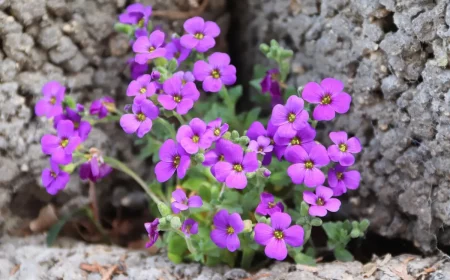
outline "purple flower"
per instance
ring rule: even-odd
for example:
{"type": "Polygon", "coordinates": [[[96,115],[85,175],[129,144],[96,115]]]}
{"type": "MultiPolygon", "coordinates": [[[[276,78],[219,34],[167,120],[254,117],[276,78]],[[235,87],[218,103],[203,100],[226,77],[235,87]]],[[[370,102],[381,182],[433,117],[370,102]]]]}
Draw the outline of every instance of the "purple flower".
{"type": "Polygon", "coordinates": [[[93,115],[98,115],[98,118],[101,119],[107,116],[109,111],[114,111],[115,109],[114,99],[110,97],[106,96],[98,100],[93,101],[90,107],[90,114],[93,115]]]}
{"type": "Polygon", "coordinates": [[[135,99],[132,108],[133,114],[124,114],[120,119],[120,124],[123,130],[128,134],[134,133],[136,132],[138,137],[141,138],[152,129],[152,120],[156,118],[159,114],[159,110],[153,103],[153,102],[147,99],[135,99]]]}
{"type": "Polygon", "coordinates": [[[244,230],[244,224],[239,214],[237,213],[229,214],[228,211],[223,209],[216,213],[213,219],[215,229],[211,231],[210,236],[212,241],[220,248],[227,248],[230,252],[234,252],[236,250],[240,248],[240,241],[237,235],[244,230]]]}
{"type": "Polygon", "coordinates": [[[112,169],[110,166],[104,163],[103,159],[98,150],[92,148],[88,156],[88,161],[84,163],[80,166],[79,175],[82,180],[91,180],[92,182],[96,182],[111,173],[112,169]]]}
{"type": "Polygon", "coordinates": [[[62,101],[63,103],[66,88],[56,81],[50,81],[44,85],[42,89],[44,97],[40,100],[39,100],[35,106],[35,114],[38,116],[44,116],[44,115],[48,118],[54,117],[59,115],[63,113],[62,101]]]}
{"type": "Polygon", "coordinates": [[[174,58],[177,60],[179,66],[183,61],[185,61],[189,55],[191,51],[191,50],[182,46],[180,42],[180,39],[176,38],[173,38],[171,42],[166,45],[166,56],[165,54],[166,59],[170,60],[174,58]]]}
{"type": "Polygon", "coordinates": [[[67,120],[60,120],[57,126],[57,136],[49,134],[43,136],[41,140],[42,150],[44,154],[51,155],[51,159],[54,163],[59,164],[69,164],[72,160],[72,154],[76,149],[81,142],[80,137],[75,133],[74,129],[74,125],[71,121],[67,120]]]}
{"type": "Polygon", "coordinates": [[[79,113],[84,113],[85,109],[84,105],[77,103],[76,106],[76,111],[79,113]]]}
{"type": "Polygon", "coordinates": [[[209,122],[207,128],[207,129],[211,131],[213,135],[213,141],[217,141],[218,140],[228,131],[229,127],[230,126],[226,123],[222,124],[222,119],[220,118],[218,118],[214,120],[209,122]]]}
{"type": "Polygon", "coordinates": [[[255,211],[255,213],[259,214],[260,215],[271,215],[277,212],[282,212],[284,211],[284,207],[282,203],[281,202],[275,203],[273,195],[269,193],[265,192],[262,192],[260,196],[260,202],[257,207],[255,211]]]}
{"type": "Polygon", "coordinates": [[[286,138],[290,138],[295,136],[296,132],[306,126],[309,117],[308,113],[304,109],[304,103],[302,99],[295,95],[290,97],[287,101],[285,106],[279,104],[274,107],[272,113],[271,121],[274,126],[278,127],[277,133],[281,137],[286,138]]]}
{"type": "Polygon", "coordinates": [[[352,137],[348,139],[347,133],[343,131],[337,132],[330,132],[329,135],[334,144],[328,147],[328,154],[331,160],[335,162],[339,162],[343,166],[350,166],[354,164],[355,160],[353,154],[360,152],[362,148],[359,139],[356,137],[352,137]]]}
{"type": "Polygon", "coordinates": [[[273,151],[273,145],[271,145],[271,139],[267,137],[263,136],[260,136],[256,139],[258,140],[251,140],[248,147],[248,150],[254,152],[259,153],[265,155],[265,154],[273,151]]]}
{"type": "Polygon", "coordinates": [[[215,164],[215,176],[219,182],[224,182],[230,188],[242,189],[246,187],[247,181],[246,173],[255,171],[258,169],[258,165],[257,154],[254,152],[249,152],[244,155],[244,152],[241,146],[236,144],[231,145],[224,145],[224,157],[225,161],[221,161],[215,164]]]}
{"type": "Polygon", "coordinates": [[[59,191],[65,188],[70,179],[70,175],[69,174],[65,172],[60,170],[59,165],[52,161],[50,161],[50,164],[51,168],[47,168],[43,170],[42,175],[41,177],[43,186],[45,187],[48,193],[52,195],[56,195],[59,191]]]}
{"type": "Polygon", "coordinates": [[[158,57],[164,57],[166,53],[166,49],[163,47],[165,35],[164,33],[158,30],[156,30],[151,33],[149,37],[143,36],[137,38],[133,45],[133,50],[136,54],[135,61],[140,64],[147,64],[149,61],[158,57]]]}
{"type": "Polygon", "coordinates": [[[191,161],[189,156],[181,146],[176,144],[172,139],[169,139],[164,142],[159,151],[159,156],[161,161],[156,165],[155,170],[156,177],[159,182],[164,182],[170,179],[170,178],[177,170],[177,174],[180,179],[184,178],[186,172],[190,165],[191,161]]]}
{"type": "Polygon", "coordinates": [[[181,227],[181,230],[184,234],[185,232],[186,237],[190,237],[191,234],[195,234],[194,235],[198,233],[198,224],[194,219],[190,218],[187,218],[183,223],[181,227]]]}
{"type": "Polygon", "coordinates": [[[144,224],[146,230],[148,234],[149,240],[150,241],[146,243],[146,248],[148,248],[154,245],[157,240],[159,236],[158,230],[159,220],[157,217],[153,222],[144,224]]]}
{"type": "Polygon", "coordinates": [[[325,180],[325,177],[323,173],[319,168],[327,165],[330,161],[325,148],[321,145],[317,144],[308,153],[300,146],[294,146],[286,150],[285,157],[288,162],[294,163],[288,168],[287,172],[294,184],[300,184],[304,183],[308,187],[314,187],[323,184],[325,180]]]}
{"type": "Polygon", "coordinates": [[[140,76],[146,73],[148,69],[148,64],[140,64],[135,62],[133,57],[126,62],[129,64],[131,76],[132,79],[136,79],[140,76]]]}
{"type": "Polygon", "coordinates": [[[151,96],[155,94],[156,89],[154,83],[151,82],[151,75],[147,74],[145,74],[132,81],[129,85],[127,89],[127,96],[136,96],[136,98],[146,98],[151,96]]]}
{"type": "Polygon", "coordinates": [[[182,85],[184,85],[189,82],[195,82],[195,78],[192,72],[188,71],[184,72],[185,71],[179,71],[175,73],[174,72],[173,76],[178,77],[180,80],[181,78],[182,85]]]}
{"type": "Polygon", "coordinates": [[[194,17],[185,21],[183,26],[187,33],[181,37],[180,42],[182,46],[188,49],[194,49],[201,53],[205,52],[215,46],[215,39],[220,33],[220,29],[218,25],[214,22],[210,21],[205,22],[203,18],[199,17],[194,17]]]}
{"type": "Polygon", "coordinates": [[[151,15],[152,11],[152,7],[150,6],[145,6],[139,3],[135,3],[135,4],[130,5],[127,7],[125,12],[119,15],[119,20],[121,23],[128,24],[132,24],[132,25],[136,24],[140,27],[146,27],[148,23],[149,18],[151,15]]]}
{"type": "MultiPolygon", "coordinates": [[[[274,140],[278,127],[274,126],[269,120],[267,127],[267,131],[264,127],[260,122],[256,121],[250,125],[246,135],[248,136],[250,140],[257,140],[259,136],[263,136],[270,139],[270,144],[274,146],[273,151],[277,156],[280,161],[284,153],[284,149],[280,150],[280,148],[274,140]]],[[[262,162],[263,165],[270,165],[272,158],[272,152],[266,152],[262,162]]]]}
{"type": "Polygon", "coordinates": [[[194,196],[189,197],[189,200],[186,196],[186,194],[182,189],[178,189],[172,192],[172,199],[174,200],[171,205],[171,206],[173,213],[177,214],[190,208],[197,208],[202,207],[203,203],[201,197],[196,195],[194,196]]]}
{"type": "Polygon", "coordinates": [[[278,80],[280,72],[277,68],[275,68],[267,71],[265,76],[264,77],[261,81],[260,86],[261,84],[262,93],[264,93],[269,92],[271,96],[272,102],[272,107],[278,104],[281,104],[282,102],[281,88],[278,80]]]}
{"type": "Polygon", "coordinates": [[[314,82],[307,83],[303,89],[302,96],[308,103],[319,104],[314,110],[313,114],[314,120],[332,120],[335,116],[335,112],[342,114],[346,113],[350,109],[351,97],[348,93],[343,92],[344,84],[339,80],[331,78],[327,78],[322,81],[320,85],[314,82]]]}
{"type": "Polygon", "coordinates": [[[176,77],[171,78],[166,80],[163,85],[164,94],[160,94],[157,99],[166,110],[173,110],[176,108],[177,114],[183,115],[187,113],[193,106],[195,101],[197,101],[200,95],[200,94],[193,82],[188,82],[183,86],[180,78],[176,77]]]}
{"type": "Polygon", "coordinates": [[[347,167],[342,166],[338,164],[333,168],[329,169],[328,174],[328,181],[329,185],[333,190],[333,196],[339,196],[347,192],[347,189],[355,190],[359,187],[360,181],[360,173],[355,170],[346,171],[347,167]]]}
{"type": "Polygon", "coordinates": [[[271,215],[271,226],[264,223],[259,223],[254,227],[255,234],[254,238],[257,243],[265,246],[265,254],[270,258],[278,260],[284,260],[287,256],[287,252],[286,243],[293,247],[298,247],[303,245],[304,237],[304,231],[302,227],[298,225],[290,226],[291,222],[291,218],[287,213],[276,212],[271,215]]]}
{"type": "MultiPolygon", "coordinates": [[[[231,141],[224,139],[220,139],[216,142],[215,149],[212,149],[205,153],[205,160],[203,161],[203,165],[206,166],[211,166],[211,172],[215,177],[215,166],[218,162],[226,160],[224,155],[226,148],[227,145],[235,145],[237,144],[233,144],[231,141]]],[[[225,182],[225,179],[222,181],[221,182],[225,182]]]]}
{"type": "Polygon", "coordinates": [[[280,153],[284,154],[286,150],[293,146],[298,145],[305,149],[308,153],[316,144],[314,140],[316,135],[316,131],[308,123],[305,127],[297,131],[293,137],[283,138],[277,133],[274,138],[275,143],[279,146],[280,153]]]}
{"type": "Polygon", "coordinates": [[[338,198],[332,198],[333,194],[333,190],[324,186],[318,186],[315,190],[315,194],[310,191],[305,191],[303,194],[303,200],[307,203],[311,205],[309,209],[309,214],[312,216],[324,217],[327,213],[327,211],[333,212],[337,212],[339,210],[341,203],[338,198]]]}
{"type": "Polygon", "coordinates": [[[203,82],[203,89],[207,92],[219,92],[223,85],[233,85],[236,81],[236,69],[234,65],[230,65],[230,57],[225,53],[216,52],[208,57],[208,63],[202,60],[197,61],[194,65],[193,72],[196,79],[203,82]]]}
{"type": "Polygon", "coordinates": [[[212,132],[208,131],[205,122],[198,118],[195,118],[190,121],[189,125],[184,125],[179,128],[177,132],[176,139],[181,145],[185,150],[189,154],[195,154],[201,149],[206,149],[210,147],[212,143],[212,132]]]}
{"type": "Polygon", "coordinates": [[[88,121],[83,121],[81,116],[78,111],[72,110],[71,108],[67,107],[66,109],[66,113],[55,117],[54,120],[54,124],[55,128],[57,127],[58,123],[62,120],[71,120],[74,125],[74,129],[75,133],[79,136],[82,141],[86,140],[90,132],[92,127],[88,121]]]}

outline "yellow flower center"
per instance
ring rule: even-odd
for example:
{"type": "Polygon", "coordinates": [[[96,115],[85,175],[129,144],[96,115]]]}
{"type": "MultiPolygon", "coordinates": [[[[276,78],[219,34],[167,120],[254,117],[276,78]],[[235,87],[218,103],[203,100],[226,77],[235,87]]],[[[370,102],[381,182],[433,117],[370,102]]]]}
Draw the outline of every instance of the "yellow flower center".
{"type": "Polygon", "coordinates": [[[138,26],[142,28],[143,26],[144,28],[144,19],[143,18],[138,21],[138,26]]]}
{"type": "Polygon", "coordinates": [[[106,107],[106,109],[110,112],[114,112],[116,110],[115,103],[111,102],[102,102],[102,105],[106,107]]]}
{"type": "Polygon", "coordinates": [[[211,76],[216,79],[220,78],[220,74],[218,70],[214,70],[211,72],[211,76]]]}
{"type": "Polygon", "coordinates": [[[296,117],[297,116],[293,113],[289,113],[288,117],[288,121],[291,123],[293,123],[295,121],[296,117]]]}
{"type": "Polygon", "coordinates": [[[241,164],[235,164],[233,167],[234,170],[238,172],[242,172],[243,170],[243,168],[241,164]]]}
{"type": "Polygon", "coordinates": [[[56,178],[57,176],[57,174],[55,172],[51,171],[50,173],[51,177],[56,178]]]}
{"type": "Polygon", "coordinates": [[[337,172],[336,175],[338,180],[342,180],[343,177],[343,173],[341,172],[337,172]]]}
{"type": "Polygon", "coordinates": [[[146,118],[146,116],[142,113],[138,113],[136,116],[137,120],[141,121],[141,122],[145,120],[146,118]]]}
{"type": "Polygon", "coordinates": [[[173,95],[173,98],[176,103],[180,103],[182,99],[183,98],[179,95],[175,95],[174,97],[173,95]]]}
{"type": "Polygon", "coordinates": [[[268,208],[271,209],[275,207],[276,205],[276,203],[274,202],[269,202],[268,204],[268,208]]]}
{"type": "Polygon", "coordinates": [[[327,95],[324,96],[321,100],[321,104],[324,105],[329,105],[331,102],[331,96],[327,94],[327,95]]]}
{"type": "Polygon", "coordinates": [[[290,144],[293,145],[301,145],[301,140],[297,137],[295,137],[291,139],[290,144]]]}
{"type": "Polygon", "coordinates": [[[274,233],[275,238],[279,240],[283,239],[284,235],[282,231],[278,230],[275,230],[274,233]]]}
{"type": "Polygon", "coordinates": [[[219,157],[219,161],[224,161],[224,155],[220,155],[219,157]]]}
{"type": "Polygon", "coordinates": [[[152,52],[156,49],[152,46],[151,46],[148,51],[151,52],[152,52]]]}
{"type": "Polygon", "coordinates": [[[316,204],[319,206],[323,206],[325,203],[323,199],[319,197],[318,199],[317,197],[316,204]]]}
{"type": "Polygon", "coordinates": [[[195,38],[200,40],[204,38],[204,34],[199,32],[197,32],[197,34],[196,32],[194,36],[195,38]]]}
{"type": "Polygon", "coordinates": [[[234,227],[228,226],[227,229],[227,234],[231,235],[232,234],[235,232],[233,228],[234,227]]]}
{"type": "Polygon", "coordinates": [[[220,128],[215,128],[214,130],[214,134],[215,136],[219,136],[221,132],[220,128]]]}
{"type": "Polygon", "coordinates": [[[60,145],[65,148],[69,143],[69,140],[65,138],[60,142],[60,145]]]}
{"type": "Polygon", "coordinates": [[[310,160],[309,160],[305,162],[305,168],[308,169],[312,169],[314,166],[313,162],[310,160]]]}
{"type": "Polygon", "coordinates": [[[342,152],[346,152],[348,147],[346,146],[348,145],[341,143],[343,144],[339,144],[339,150],[342,152]]]}
{"type": "Polygon", "coordinates": [[[51,97],[50,102],[51,106],[52,105],[56,104],[56,98],[55,97],[51,97]]]}
{"type": "Polygon", "coordinates": [[[78,122],[73,122],[75,130],[76,129],[78,129],[80,125],[80,123],[78,122]]]}
{"type": "Polygon", "coordinates": [[[147,90],[144,86],[143,88],[142,88],[138,91],[142,94],[145,94],[147,90]]]}
{"type": "Polygon", "coordinates": [[[173,163],[175,168],[179,168],[178,167],[180,163],[180,155],[179,157],[178,155],[173,158],[173,163]]]}
{"type": "Polygon", "coordinates": [[[192,140],[194,143],[198,143],[200,138],[198,137],[200,136],[194,135],[192,139],[192,140]]]}

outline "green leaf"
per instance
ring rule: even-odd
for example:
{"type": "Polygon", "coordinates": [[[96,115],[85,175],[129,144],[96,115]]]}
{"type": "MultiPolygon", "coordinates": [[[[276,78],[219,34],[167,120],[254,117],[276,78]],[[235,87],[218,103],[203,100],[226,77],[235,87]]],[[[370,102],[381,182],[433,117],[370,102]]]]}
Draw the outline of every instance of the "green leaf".
{"type": "Polygon", "coordinates": [[[271,183],[277,186],[286,186],[290,184],[291,182],[290,178],[287,175],[285,171],[278,171],[280,172],[275,172],[270,175],[269,180],[271,183]]]}
{"type": "Polygon", "coordinates": [[[255,89],[260,93],[262,93],[262,89],[260,84],[262,80],[263,79],[254,79],[250,81],[249,82],[250,86],[251,86],[255,89]]]}
{"type": "Polygon", "coordinates": [[[175,216],[176,217],[173,217],[170,221],[171,227],[174,229],[179,229],[181,226],[181,222],[180,218],[175,216]]]}
{"type": "Polygon", "coordinates": [[[66,95],[64,99],[63,103],[69,107],[69,108],[74,109],[76,107],[76,103],[73,98],[67,95],[66,95]]]}
{"type": "Polygon", "coordinates": [[[171,210],[170,209],[165,203],[161,202],[157,204],[158,209],[162,217],[164,217],[171,214],[171,210]]]}
{"type": "Polygon", "coordinates": [[[321,226],[322,224],[322,220],[319,218],[313,218],[311,221],[311,225],[314,226],[321,226]]]}
{"type": "Polygon", "coordinates": [[[284,94],[284,99],[286,100],[291,96],[293,95],[297,95],[297,89],[291,86],[289,86],[289,87],[285,89],[284,94]]]}
{"type": "Polygon", "coordinates": [[[334,254],[337,260],[344,262],[354,261],[353,260],[353,255],[347,250],[343,248],[336,248],[334,252],[334,254]]]}
{"type": "Polygon", "coordinates": [[[168,258],[173,262],[176,264],[180,263],[183,261],[184,253],[185,253],[187,249],[187,245],[186,244],[185,239],[176,234],[170,231],[169,235],[168,240],[169,238],[168,247],[168,258]]]}
{"type": "Polygon", "coordinates": [[[256,107],[249,111],[248,110],[247,116],[246,116],[244,125],[245,127],[249,127],[253,122],[257,120],[259,115],[261,111],[261,109],[260,107],[256,107]]]}
{"type": "Polygon", "coordinates": [[[294,257],[294,261],[298,264],[300,264],[314,266],[316,265],[316,262],[314,258],[303,253],[299,252],[297,253],[296,253],[294,257]]]}
{"type": "Polygon", "coordinates": [[[159,58],[155,58],[153,61],[156,67],[165,67],[168,63],[167,59],[166,59],[162,57],[157,57],[159,58]]]}
{"type": "Polygon", "coordinates": [[[350,233],[350,236],[353,238],[359,238],[361,233],[359,230],[360,229],[355,228],[357,229],[353,229],[350,233]]]}
{"type": "MultiPolygon", "coordinates": [[[[236,104],[237,100],[242,96],[243,90],[242,85],[237,85],[239,86],[235,86],[228,89],[228,93],[233,104],[236,104]]],[[[219,93],[220,95],[220,92],[219,93]]]]}
{"type": "Polygon", "coordinates": [[[118,32],[126,34],[129,36],[133,35],[134,31],[134,30],[133,26],[127,24],[117,23],[114,25],[114,29],[118,32]]]}
{"type": "Polygon", "coordinates": [[[172,73],[177,69],[178,65],[178,63],[176,59],[174,58],[169,61],[167,66],[167,70],[172,73]]]}
{"type": "Polygon", "coordinates": [[[361,232],[365,232],[368,228],[370,224],[369,220],[366,219],[362,220],[359,224],[359,228],[361,232]]]}
{"type": "Polygon", "coordinates": [[[329,239],[333,240],[337,240],[338,230],[335,223],[329,222],[322,224],[322,227],[325,231],[329,239]]]}
{"type": "Polygon", "coordinates": [[[60,232],[66,223],[72,219],[74,217],[81,214],[86,214],[86,209],[84,208],[80,208],[73,212],[67,214],[60,218],[57,223],[56,223],[49,229],[47,233],[46,242],[47,246],[52,246],[56,240],[60,232]]]}
{"type": "Polygon", "coordinates": [[[306,202],[302,201],[300,207],[300,216],[304,217],[308,216],[309,208],[308,204],[306,202]]]}
{"type": "Polygon", "coordinates": [[[206,201],[210,201],[211,199],[211,192],[210,188],[204,185],[202,185],[202,187],[201,185],[198,193],[202,199],[202,200],[206,201]]]}

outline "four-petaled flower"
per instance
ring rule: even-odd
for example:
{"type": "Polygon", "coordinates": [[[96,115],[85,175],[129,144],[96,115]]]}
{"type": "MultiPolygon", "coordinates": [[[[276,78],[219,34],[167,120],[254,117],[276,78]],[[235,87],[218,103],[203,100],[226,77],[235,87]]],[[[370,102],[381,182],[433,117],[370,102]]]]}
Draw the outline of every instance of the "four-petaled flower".
{"type": "Polygon", "coordinates": [[[278,134],[275,135],[274,140],[280,151],[280,154],[284,155],[285,151],[291,147],[298,145],[305,149],[308,153],[316,144],[314,140],[316,136],[316,132],[314,128],[311,127],[311,125],[307,124],[302,129],[298,130],[294,136],[286,138],[282,137],[278,134]]]}
{"type": "Polygon", "coordinates": [[[65,172],[60,170],[59,165],[52,161],[50,161],[50,164],[51,168],[47,168],[43,170],[42,175],[41,177],[43,186],[45,187],[48,193],[52,195],[56,195],[59,191],[65,188],[70,179],[70,175],[69,174],[65,172]]]}
{"type": "Polygon", "coordinates": [[[197,61],[194,65],[193,73],[196,79],[203,82],[202,86],[205,92],[219,92],[223,85],[233,85],[236,81],[236,69],[234,65],[230,65],[230,57],[225,53],[216,52],[209,56],[208,63],[202,60],[197,61]]]}
{"type": "Polygon", "coordinates": [[[163,47],[165,35],[164,33],[158,30],[156,30],[151,33],[149,37],[145,36],[140,36],[142,37],[137,38],[133,45],[133,50],[136,54],[135,61],[140,64],[147,64],[151,60],[160,57],[164,57],[166,53],[166,49],[163,47]]]}
{"type": "Polygon", "coordinates": [[[205,122],[198,118],[195,118],[190,121],[189,125],[184,125],[179,128],[176,136],[176,140],[178,141],[188,154],[193,154],[197,153],[201,149],[206,149],[210,147],[212,143],[212,132],[208,131],[205,122]]]}
{"type": "MultiPolygon", "coordinates": [[[[224,155],[226,148],[227,145],[236,145],[231,142],[231,141],[224,139],[220,139],[216,142],[215,147],[215,149],[212,149],[205,153],[205,160],[203,161],[203,165],[206,166],[211,166],[210,170],[213,176],[215,176],[215,166],[218,162],[226,160],[224,155]]],[[[217,181],[224,182],[226,178],[223,178],[223,180],[219,180],[217,181]]]]}
{"type": "Polygon", "coordinates": [[[63,113],[62,101],[63,103],[66,88],[59,83],[55,81],[50,81],[44,85],[42,90],[44,97],[40,100],[39,100],[35,106],[35,112],[37,116],[44,116],[44,115],[48,118],[54,117],[59,115],[63,113]]]}
{"type": "Polygon", "coordinates": [[[44,154],[51,155],[51,159],[54,163],[61,164],[69,164],[72,160],[72,154],[76,149],[81,142],[80,137],[75,133],[74,128],[74,124],[69,120],[62,120],[58,122],[57,129],[57,136],[49,134],[43,136],[41,140],[42,150],[44,154]]]}
{"type": "Polygon", "coordinates": [[[84,121],[79,113],[79,111],[74,110],[68,107],[66,109],[66,113],[55,117],[54,119],[54,123],[55,129],[60,120],[68,120],[72,121],[74,125],[74,129],[75,133],[79,136],[82,141],[86,140],[90,132],[92,127],[88,121],[84,121]]]}
{"type": "Polygon", "coordinates": [[[91,150],[87,156],[88,161],[82,164],[81,165],[79,171],[80,178],[83,180],[91,180],[92,182],[96,182],[100,179],[108,175],[112,170],[112,168],[104,162],[103,158],[100,154],[99,151],[95,149],[91,149],[91,150]]]}
{"type": "Polygon", "coordinates": [[[258,140],[251,140],[248,147],[248,150],[254,152],[259,153],[264,155],[273,151],[273,145],[271,145],[271,139],[267,137],[263,136],[260,136],[256,139],[258,140]]]}
{"type": "Polygon", "coordinates": [[[183,223],[181,227],[181,231],[187,236],[185,237],[190,237],[190,235],[194,235],[198,233],[198,224],[194,219],[190,218],[187,218],[183,223]]]}
{"type": "Polygon", "coordinates": [[[167,110],[173,110],[176,108],[177,114],[183,115],[187,113],[193,106],[195,101],[197,101],[200,95],[200,94],[193,82],[188,82],[183,86],[181,78],[175,76],[166,80],[163,85],[164,94],[159,94],[158,99],[162,106],[167,110]]]}
{"type": "Polygon", "coordinates": [[[360,173],[355,170],[351,170],[347,171],[347,167],[342,166],[338,164],[333,168],[330,168],[328,172],[328,182],[329,186],[333,189],[333,196],[339,196],[347,192],[347,189],[355,190],[359,187],[360,181],[360,173]]]}
{"type": "Polygon", "coordinates": [[[297,96],[293,95],[287,101],[285,106],[279,104],[274,107],[272,113],[271,121],[273,125],[278,127],[277,134],[281,137],[286,138],[290,138],[295,136],[296,132],[306,126],[309,116],[307,111],[303,110],[304,106],[303,100],[297,96]]]}
{"type": "MultiPolygon", "coordinates": [[[[264,127],[261,122],[255,121],[250,126],[248,130],[246,135],[248,136],[250,140],[257,140],[259,136],[264,136],[270,139],[270,144],[274,146],[273,151],[277,156],[280,161],[284,153],[284,149],[280,151],[280,148],[274,140],[278,127],[274,126],[270,120],[267,126],[267,131],[264,127]]],[[[266,166],[270,164],[272,160],[272,152],[266,152],[266,153],[263,159],[262,164],[266,166]]]]}
{"type": "Polygon", "coordinates": [[[155,244],[159,236],[158,230],[159,220],[157,217],[153,222],[144,224],[146,230],[148,234],[149,240],[146,244],[146,248],[148,248],[155,244]]]}
{"type": "Polygon", "coordinates": [[[340,200],[336,198],[332,198],[333,194],[333,190],[324,186],[318,186],[315,190],[315,194],[310,191],[305,191],[303,194],[303,199],[306,203],[310,204],[309,213],[312,216],[325,217],[328,211],[333,212],[337,212],[339,209],[341,204],[340,200]]]}
{"type": "Polygon", "coordinates": [[[185,21],[183,26],[187,33],[181,37],[180,41],[181,45],[188,49],[194,49],[201,53],[205,52],[215,46],[215,39],[220,33],[220,29],[218,25],[214,22],[210,21],[205,22],[203,18],[199,17],[194,17],[185,21]]]}
{"type": "Polygon", "coordinates": [[[129,85],[127,89],[127,96],[135,96],[135,98],[146,98],[151,96],[155,94],[156,89],[154,84],[155,83],[151,82],[152,78],[150,74],[145,74],[132,81],[129,85]]]}
{"type": "Polygon", "coordinates": [[[265,254],[270,258],[278,260],[284,260],[287,256],[287,249],[286,244],[287,244],[293,247],[298,247],[303,245],[304,237],[304,231],[302,227],[298,225],[290,226],[291,222],[291,218],[287,213],[276,212],[271,215],[271,226],[264,223],[257,223],[254,230],[255,232],[255,241],[265,247],[265,254]]]}
{"type": "Polygon", "coordinates": [[[159,151],[159,156],[161,161],[155,166],[155,171],[156,177],[159,182],[164,182],[170,179],[170,178],[177,170],[177,174],[180,179],[184,178],[186,172],[190,165],[191,161],[189,156],[181,146],[181,145],[175,143],[172,139],[169,139],[164,142],[159,151]]]}
{"type": "Polygon", "coordinates": [[[338,132],[330,132],[329,136],[332,141],[335,144],[328,147],[328,154],[331,160],[335,162],[339,162],[343,166],[349,166],[353,165],[355,161],[354,154],[361,152],[361,145],[359,139],[355,137],[348,138],[347,133],[343,131],[338,132]]]}
{"type": "Polygon", "coordinates": [[[107,116],[109,111],[115,111],[115,106],[114,99],[110,97],[106,96],[94,101],[93,101],[90,107],[90,114],[93,115],[98,115],[98,118],[101,119],[107,116]]]}
{"type": "Polygon", "coordinates": [[[148,21],[152,13],[152,7],[150,6],[144,6],[144,5],[140,3],[137,3],[130,5],[127,7],[125,12],[119,15],[119,21],[122,23],[127,24],[138,25],[138,27],[142,28],[147,27],[148,21]]]}
{"type": "Polygon", "coordinates": [[[132,110],[133,114],[124,114],[120,119],[120,124],[123,130],[128,134],[134,133],[136,132],[138,137],[141,138],[152,129],[152,120],[158,117],[159,110],[153,103],[153,102],[147,99],[135,99],[135,100],[132,106],[132,110]]]}
{"type": "Polygon", "coordinates": [[[215,177],[221,182],[225,182],[226,186],[230,188],[242,189],[247,186],[247,180],[246,173],[255,171],[258,169],[258,165],[257,154],[254,152],[247,152],[244,156],[244,152],[241,146],[236,144],[233,144],[224,146],[224,157],[225,161],[221,161],[215,164],[215,177]]]}
{"type": "Polygon", "coordinates": [[[271,215],[277,212],[282,212],[284,211],[284,207],[282,203],[280,202],[276,203],[272,194],[266,192],[262,192],[260,196],[260,202],[257,207],[255,211],[255,213],[259,214],[260,215],[271,215]]]}
{"type": "Polygon", "coordinates": [[[127,62],[130,68],[130,75],[132,79],[136,79],[147,72],[149,65],[147,64],[140,64],[136,62],[135,63],[134,57],[132,58],[130,58],[127,62]]]}
{"type": "Polygon", "coordinates": [[[171,206],[173,213],[177,214],[190,208],[198,208],[202,206],[203,202],[200,196],[196,195],[187,198],[186,194],[183,190],[179,189],[178,189],[172,192],[172,199],[174,200],[171,204],[171,206]]]}
{"type": "Polygon", "coordinates": [[[294,146],[287,150],[286,149],[285,157],[288,162],[294,163],[288,168],[287,173],[290,177],[293,183],[298,184],[304,183],[307,187],[314,187],[323,184],[325,180],[325,177],[323,173],[319,168],[327,165],[330,161],[325,148],[322,145],[318,144],[307,153],[301,146],[294,146]]]}
{"type": "Polygon", "coordinates": [[[185,71],[179,71],[175,73],[172,75],[181,79],[182,85],[184,85],[189,82],[195,82],[195,78],[192,72],[188,71],[184,72],[185,71]]]}
{"type": "Polygon", "coordinates": [[[207,126],[207,129],[211,131],[213,136],[213,141],[217,141],[218,140],[228,131],[229,127],[230,126],[226,123],[223,123],[222,125],[222,119],[220,118],[218,118],[214,120],[209,122],[207,126]]]}
{"type": "Polygon", "coordinates": [[[220,248],[227,248],[230,252],[234,252],[236,250],[240,248],[240,241],[237,235],[244,230],[244,224],[239,214],[237,213],[229,214],[227,210],[223,209],[216,213],[213,219],[215,229],[211,231],[210,236],[212,241],[220,248]]]}
{"type": "Polygon", "coordinates": [[[271,101],[272,107],[278,104],[282,104],[281,86],[280,88],[279,77],[280,73],[278,69],[274,68],[267,71],[266,74],[260,83],[262,93],[265,94],[263,93],[269,92],[271,96],[271,101]]]}
{"type": "Polygon", "coordinates": [[[348,93],[343,92],[344,84],[339,80],[331,78],[327,78],[322,81],[320,85],[314,82],[310,82],[306,84],[302,92],[302,96],[308,103],[318,104],[314,110],[313,114],[314,120],[332,120],[335,116],[336,112],[341,114],[345,113],[350,109],[351,97],[348,93]]]}
{"type": "Polygon", "coordinates": [[[165,46],[166,50],[166,54],[165,57],[169,60],[170,60],[174,58],[178,61],[178,65],[184,61],[189,55],[191,51],[191,50],[182,46],[180,42],[180,39],[176,38],[173,38],[172,41],[165,46]]]}

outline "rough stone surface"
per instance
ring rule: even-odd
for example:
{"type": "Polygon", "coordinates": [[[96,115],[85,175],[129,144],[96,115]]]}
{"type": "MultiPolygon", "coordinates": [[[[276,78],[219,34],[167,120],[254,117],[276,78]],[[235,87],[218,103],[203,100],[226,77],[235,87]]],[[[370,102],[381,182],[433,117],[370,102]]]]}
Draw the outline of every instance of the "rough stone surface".
{"type": "Polygon", "coordinates": [[[126,274],[114,274],[113,280],[129,279],[140,280],[138,279],[153,280],[165,279],[226,280],[251,279],[272,280],[304,279],[311,280],[345,280],[349,279],[358,280],[373,280],[377,279],[388,280],[416,279],[445,280],[450,280],[450,263],[448,258],[431,257],[423,258],[418,256],[404,255],[393,257],[389,255],[380,258],[376,258],[371,262],[364,265],[358,262],[343,263],[339,262],[320,264],[316,267],[312,267],[281,262],[272,265],[257,272],[250,273],[240,269],[231,269],[224,266],[214,267],[203,267],[198,264],[173,264],[164,255],[152,255],[144,251],[128,251],[122,248],[102,245],[89,245],[64,238],[59,240],[56,246],[49,248],[45,247],[45,235],[39,235],[25,239],[13,238],[6,236],[0,239],[0,279],[69,279],[73,280],[82,279],[101,279],[100,273],[85,271],[80,268],[80,264],[98,264],[107,268],[116,265],[126,274]]]}
{"type": "MultiPolygon", "coordinates": [[[[351,113],[338,118],[333,124],[333,130],[344,129],[360,138],[364,147],[357,166],[362,172],[362,183],[358,192],[351,192],[353,215],[359,218],[365,216],[371,220],[371,230],[387,237],[397,237],[409,239],[424,252],[428,253],[436,250],[436,246],[450,245],[449,233],[450,229],[450,178],[448,174],[450,162],[449,122],[450,71],[448,62],[450,35],[449,12],[450,6],[447,0],[428,0],[406,1],[380,0],[290,1],[249,0],[237,3],[235,9],[248,12],[235,20],[243,31],[239,36],[240,68],[240,80],[249,80],[254,63],[267,64],[267,60],[257,51],[259,44],[274,39],[294,50],[295,54],[292,65],[294,72],[288,80],[291,85],[300,86],[310,81],[318,82],[325,77],[335,77],[345,82],[347,91],[354,97],[351,113]]],[[[321,138],[327,139],[327,133],[322,133],[321,138]]]]}

